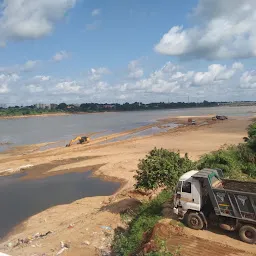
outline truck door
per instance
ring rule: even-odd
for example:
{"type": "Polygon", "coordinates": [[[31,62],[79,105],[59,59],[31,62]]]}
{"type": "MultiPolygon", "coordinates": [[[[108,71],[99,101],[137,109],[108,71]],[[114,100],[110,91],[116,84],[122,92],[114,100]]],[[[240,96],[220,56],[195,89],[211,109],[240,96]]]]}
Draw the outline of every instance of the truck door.
{"type": "Polygon", "coordinates": [[[197,181],[193,182],[193,183],[190,181],[183,181],[182,186],[181,197],[180,202],[181,200],[182,208],[185,210],[191,210],[200,211],[200,191],[198,191],[197,184],[198,186],[197,181]]]}

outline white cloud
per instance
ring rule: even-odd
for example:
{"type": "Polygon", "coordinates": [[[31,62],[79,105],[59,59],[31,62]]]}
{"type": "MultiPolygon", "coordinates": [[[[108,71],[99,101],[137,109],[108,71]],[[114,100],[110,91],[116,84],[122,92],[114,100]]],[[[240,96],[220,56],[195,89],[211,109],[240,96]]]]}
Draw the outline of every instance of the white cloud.
{"type": "Polygon", "coordinates": [[[191,84],[191,79],[193,75],[193,72],[188,71],[187,73],[183,73],[179,71],[179,67],[170,62],[169,62],[160,69],[150,74],[148,78],[142,79],[136,82],[133,86],[133,83],[130,87],[138,91],[143,91],[153,93],[170,93],[175,91],[181,88],[181,87],[190,86],[191,84]]]}
{"type": "Polygon", "coordinates": [[[33,77],[37,80],[44,81],[49,81],[50,80],[50,76],[42,76],[41,75],[33,77]]]}
{"type": "Polygon", "coordinates": [[[59,62],[63,60],[68,58],[69,56],[69,54],[65,51],[59,51],[61,52],[57,52],[53,57],[53,60],[57,62],[59,62]]]}
{"type": "Polygon", "coordinates": [[[41,62],[37,60],[29,60],[23,64],[19,64],[7,67],[0,67],[0,72],[7,73],[12,73],[27,72],[31,71],[36,68],[36,66],[41,62]]]}
{"type": "Polygon", "coordinates": [[[94,21],[91,23],[85,25],[86,30],[91,31],[95,30],[99,28],[101,24],[101,21],[99,20],[95,20],[97,21],[94,21]]]}
{"type": "Polygon", "coordinates": [[[198,5],[193,14],[194,19],[199,23],[192,28],[184,28],[181,26],[174,26],[166,33],[155,47],[156,51],[162,54],[194,58],[216,59],[233,58],[247,58],[256,56],[256,32],[255,28],[256,20],[256,0],[234,0],[230,1],[216,0],[200,0],[198,5]]]}
{"type": "Polygon", "coordinates": [[[18,75],[14,73],[12,74],[6,75],[4,74],[0,74],[0,82],[15,82],[19,80],[20,79],[19,75],[18,75]]]}
{"type": "Polygon", "coordinates": [[[188,69],[170,62],[168,62],[160,68],[155,70],[148,75],[135,79],[127,79],[128,74],[123,76],[123,80],[118,78],[118,74],[109,77],[105,76],[110,73],[109,69],[105,67],[95,68],[90,69],[87,74],[75,79],[67,78],[57,78],[44,75],[33,76],[29,79],[27,74],[21,78],[16,74],[0,74],[0,97],[1,101],[6,102],[10,101],[20,103],[31,102],[56,102],[67,101],[67,103],[86,102],[127,102],[141,101],[145,102],[168,101],[186,101],[189,94],[191,101],[202,100],[228,100],[237,99],[238,95],[242,99],[252,99],[256,97],[251,90],[245,89],[256,89],[256,71],[243,70],[243,65],[237,62],[226,65],[216,63],[201,69],[188,69]],[[251,91],[250,95],[245,92],[251,91]],[[33,94],[33,98],[29,93],[33,94]]]}
{"type": "Polygon", "coordinates": [[[9,92],[9,88],[8,88],[7,84],[1,84],[0,87],[0,94],[8,93],[9,92]]]}
{"type": "Polygon", "coordinates": [[[65,81],[63,82],[59,82],[55,87],[58,92],[65,93],[78,93],[80,90],[81,86],[75,81],[65,81]]]}
{"type": "Polygon", "coordinates": [[[91,14],[94,18],[94,16],[99,16],[101,13],[101,9],[94,9],[91,13],[91,14]]]}
{"type": "Polygon", "coordinates": [[[94,68],[90,69],[90,71],[88,73],[88,80],[92,82],[94,81],[98,81],[105,75],[110,74],[110,70],[108,68],[104,67],[99,67],[101,68],[94,68]]]}
{"type": "Polygon", "coordinates": [[[144,72],[141,66],[140,65],[140,60],[135,60],[131,61],[128,65],[128,70],[129,72],[128,77],[132,79],[137,79],[141,78],[144,74],[144,72]]]}
{"type": "Polygon", "coordinates": [[[115,86],[115,95],[118,96],[118,91],[120,95],[131,95],[131,101],[135,94],[135,98],[143,97],[146,95],[151,95],[153,101],[160,95],[178,95],[183,97],[189,94],[199,96],[199,91],[198,87],[201,87],[200,92],[204,92],[203,96],[211,97],[211,93],[216,95],[216,91],[223,90],[231,85],[235,76],[239,74],[243,67],[241,63],[234,63],[229,67],[225,65],[215,64],[210,65],[207,71],[184,70],[184,68],[169,62],[161,68],[153,72],[146,78],[138,80],[135,82],[126,82],[115,86]]]}
{"type": "Polygon", "coordinates": [[[236,70],[243,70],[244,66],[243,64],[239,62],[235,62],[234,64],[233,62],[232,68],[236,70]]]}
{"type": "Polygon", "coordinates": [[[202,86],[211,85],[216,83],[220,83],[226,80],[230,80],[235,74],[237,70],[241,70],[243,67],[241,63],[234,63],[231,68],[229,68],[225,65],[215,64],[210,65],[207,72],[196,72],[194,76],[193,83],[196,86],[202,86]]]}
{"type": "Polygon", "coordinates": [[[54,27],[55,23],[62,19],[68,10],[72,8],[76,4],[77,0],[34,0],[4,0],[0,7],[0,41],[4,41],[10,39],[36,39],[51,33],[54,27]]]}
{"type": "Polygon", "coordinates": [[[240,79],[240,84],[241,88],[248,89],[256,88],[256,70],[251,70],[253,71],[247,71],[243,73],[240,79]]]}
{"type": "Polygon", "coordinates": [[[10,91],[9,86],[11,84],[17,82],[20,78],[17,74],[13,73],[15,74],[10,74],[8,75],[4,74],[0,74],[0,94],[5,94],[9,92],[10,91]]]}
{"type": "Polygon", "coordinates": [[[28,85],[27,84],[26,89],[31,93],[38,93],[44,91],[42,87],[38,85],[32,84],[28,85]]]}

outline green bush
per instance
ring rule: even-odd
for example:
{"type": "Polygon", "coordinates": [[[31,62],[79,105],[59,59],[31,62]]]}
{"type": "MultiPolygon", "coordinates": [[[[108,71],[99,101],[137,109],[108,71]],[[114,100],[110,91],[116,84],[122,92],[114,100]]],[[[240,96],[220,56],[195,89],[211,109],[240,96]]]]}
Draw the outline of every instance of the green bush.
{"type": "Polygon", "coordinates": [[[236,172],[237,174],[241,168],[241,164],[238,159],[237,156],[235,148],[231,146],[227,148],[221,149],[217,151],[206,154],[201,157],[197,164],[197,168],[199,169],[208,168],[217,168],[222,169],[225,176],[229,176],[233,174],[232,173],[236,172]]]}
{"type": "Polygon", "coordinates": [[[247,130],[249,139],[252,138],[256,137],[256,122],[254,122],[248,126],[247,130]]]}
{"type": "Polygon", "coordinates": [[[151,230],[158,221],[162,218],[161,214],[162,208],[162,204],[168,200],[171,196],[171,192],[164,190],[153,200],[148,202],[144,202],[137,212],[135,216],[131,216],[133,218],[129,225],[128,231],[124,233],[118,234],[115,237],[113,246],[113,250],[117,256],[126,256],[131,255],[137,251],[141,246],[144,241],[145,234],[151,230]]]}
{"type": "Polygon", "coordinates": [[[243,143],[236,146],[235,145],[224,148],[217,151],[213,152],[203,155],[197,163],[197,169],[210,168],[219,168],[223,170],[224,176],[231,178],[238,179],[242,179],[242,176],[247,175],[250,177],[255,178],[256,176],[256,155],[254,151],[249,147],[247,143],[243,143]]]}
{"type": "Polygon", "coordinates": [[[184,173],[194,168],[195,165],[188,157],[185,153],[185,157],[181,157],[179,153],[169,151],[165,149],[158,149],[154,148],[146,157],[146,158],[139,161],[137,173],[134,177],[137,182],[135,186],[136,188],[149,189],[156,189],[159,187],[166,187],[171,188],[175,186],[180,176],[184,173]]]}

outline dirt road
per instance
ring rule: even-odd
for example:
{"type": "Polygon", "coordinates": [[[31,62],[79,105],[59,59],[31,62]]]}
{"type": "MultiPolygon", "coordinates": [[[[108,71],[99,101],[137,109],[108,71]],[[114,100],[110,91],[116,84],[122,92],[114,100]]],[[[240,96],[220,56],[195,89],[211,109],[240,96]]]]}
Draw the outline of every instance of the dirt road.
{"type": "MultiPolygon", "coordinates": [[[[6,239],[0,243],[0,250],[13,256],[20,255],[55,255],[60,248],[60,242],[64,241],[70,244],[70,248],[61,255],[97,255],[100,250],[107,250],[111,241],[112,234],[112,230],[119,225],[122,226],[119,214],[104,210],[104,206],[112,203],[127,197],[127,191],[131,189],[134,183],[133,176],[137,167],[138,160],[144,157],[154,147],[160,148],[161,147],[173,150],[178,150],[183,154],[187,152],[192,159],[196,159],[201,155],[208,152],[219,149],[223,144],[234,144],[242,142],[242,138],[246,135],[246,128],[250,122],[250,118],[243,117],[239,117],[223,121],[217,121],[207,125],[185,127],[163,133],[158,135],[101,145],[96,143],[89,145],[78,145],[68,148],[63,148],[51,149],[44,152],[33,151],[33,146],[29,146],[7,154],[0,154],[0,172],[4,173],[19,170],[20,166],[34,165],[31,175],[31,179],[37,177],[38,172],[42,176],[56,173],[66,171],[70,172],[80,167],[84,169],[95,167],[95,175],[99,175],[106,178],[118,179],[124,181],[124,186],[117,194],[110,197],[95,197],[82,199],[67,205],[62,205],[53,207],[30,218],[21,225],[6,239]],[[39,232],[44,233],[50,231],[54,232],[45,237],[34,241],[30,244],[25,244],[13,248],[13,245],[17,243],[18,239],[28,237],[39,232]],[[54,161],[58,161],[59,165],[52,165],[43,172],[34,167],[38,165],[44,166],[54,161]],[[102,226],[110,227],[110,230],[105,230],[102,226]],[[71,228],[68,227],[72,224],[71,228]]],[[[208,118],[200,118],[202,122],[208,118]]],[[[253,253],[250,249],[247,253],[253,253]]],[[[254,249],[256,254],[255,246],[252,246],[254,249]]]]}

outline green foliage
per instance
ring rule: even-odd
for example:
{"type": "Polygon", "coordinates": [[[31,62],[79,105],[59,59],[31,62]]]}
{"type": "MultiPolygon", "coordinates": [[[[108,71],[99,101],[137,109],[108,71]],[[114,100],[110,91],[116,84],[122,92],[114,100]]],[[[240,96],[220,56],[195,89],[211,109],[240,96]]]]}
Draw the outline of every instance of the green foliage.
{"type": "Polygon", "coordinates": [[[114,252],[119,256],[126,256],[130,255],[139,249],[143,241],[145,234],[151,230],[158,221],[162,218],[161,215],[162,205],[165,201],[171,197],[171,192],[164,190],[158,196],[158,197],[151,201],[143,203],[143,204],[139,209],[135,216],[130,216],[134,219],[130,222],[129,228],[127,232],[116,235],[113,247],[114,252]]]}
{"type": "Polygon", "coordinates": [[[156,189],[159,187],[166,187],[171,188],[175,186],[180,176],[184,173],[194,168],[195,164],[188,158],[187,154],[182,158],[179,153],[169,151],[165,149],[158,149],[154,148],[146,157],[146,158],[139,161],[138,167],[137,174],[134,176],[137,182],[135,186],[136,188],[149,189],[156,189]]]}
{"type": "Polygon", "coordinates": [[[5,117],[13,116],[17,116],[32,115],[36,115],[52,113],[60,112],[54,109],[39,109],[34,106],[20,107],[16,106],[14,107],[10,107],[5,109],[1,108],[3,109],[0,108],[0,116],[7,116],[5,117]]]}
{"type": "Polygon", "coordinates": [[[248,126],[247,130],[249,139],[256,137],[256,122],[254,122],[248,126]]]}
{"type": "Polygon", "coordinates": [[[248,147],[254,151],[255,153],[256,151],[256,122],[252,122],[254,123],[250,124],[247,130],[248,132],[248,139],[247,143],[248,147]]]}
{"type": "Polygon", "coordinates": [[[214,152],[208,153],[201,157],[197,164],[197,169],[210,168],[218,168],[222,169],[225,176],[230,178],[239,179],[243,179],[247,177],[247,175],[252,178],[256,178],[256,155],[254,151],[248,146],[248,143],[244,143],[236,146],[235,145],[226,147],[214,152]]]}
{"type": "Polygon", "coordinates": [[[241,164],[237,158],[237,156],[236,151],[234,147],[230,146],[231,147],[224,148],[217,151],[206,154],[201,157],[197,164],[197,168],[199,169],[208,168],[218,168],[222,169],[225,176],[229,176],[233,174],[234,172],[237,173],[241,168],[241,164]]]}
{"type": "Polygon", "coordinates": [[[67,104],[65,103],[60,103],[57,107],[57,109],[64,110],[68,109],[67,108],[67,104]]]}

